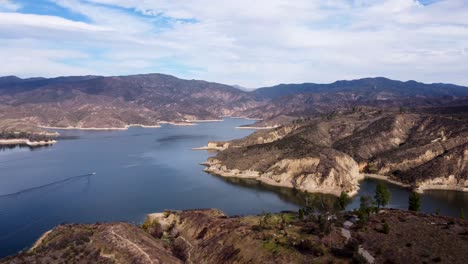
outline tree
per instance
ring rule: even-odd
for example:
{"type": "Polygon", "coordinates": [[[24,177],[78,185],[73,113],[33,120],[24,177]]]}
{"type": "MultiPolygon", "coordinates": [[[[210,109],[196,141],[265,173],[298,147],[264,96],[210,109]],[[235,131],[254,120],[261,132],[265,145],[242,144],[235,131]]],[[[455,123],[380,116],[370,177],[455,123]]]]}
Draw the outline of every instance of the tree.
{"type": "Polygon", "coordinates": [[[416,192],[412,192],[409,197],[409,201],[408,210],[415,211],[419,211],[420,209],[421,204],[420,195],[416,192]]]}
{"type": "Polygon", "coordinates": [[[462,208],[460,208],[460,217],[461,219],[465,219],[464,213],[464,209],[462,208]]]}
{"type": "Polygon", "coordinates": [[[349,196],[346,192],[342,191],[340,196],[337,201],[338,208],[341,210],[344,210],[351,200],[349,196]]]}
{"type": "Polygon", "coordinates": [[[369,217],[370,213],[374,210],[375,205],[375,201],[373,200],[371,196],[361,196],[360,201],[360,208],[359,210],[369,217]]]}
{"type": "Polygon", "coordinates": [[[377,205],[378,208],[386,206],[389,202],[391,198],[391,193],[386,185],[382,183],[378,183],[376,187],[375,194],[374,198],[375,198],[377,205]]]}

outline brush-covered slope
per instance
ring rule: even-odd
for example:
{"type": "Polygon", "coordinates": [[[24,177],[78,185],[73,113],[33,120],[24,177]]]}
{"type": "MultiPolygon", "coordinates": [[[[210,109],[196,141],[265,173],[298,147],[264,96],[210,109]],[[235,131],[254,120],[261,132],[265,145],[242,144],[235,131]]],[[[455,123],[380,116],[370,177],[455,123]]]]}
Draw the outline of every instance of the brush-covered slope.
{"type": "MultiPolygon", "coordinates": [[[[312,210],[304,213],[288,212],[255,216],[228,217],[218,209],[203,210],[169,211],[149,215],[147,220],[141,228],[125,223],[115,223],[87,225],[61,225],[43,235],[29,252],[20,253],[0,260],[1,263],[185,263],[364,263],[369,260],[378,263],[465,263],[467,248],[466,238],[468,230],[468,224],[466,220],[394,210],[383,210],[375,214],[371,214],[368,222],[350,222],[355,216],[349,212],[336,213],[335,217],[327,218],[328,213],[316,213],[312,210]],[[384,231],[384,222],[388,228],[384,231]]],[[[317,199],[322,205],[329,201],[317,199]]]]}
{"type": "Polygon", "coordinates": [[[362,107],[308,120],[300,119],[275,129],[257,132],[243,139],[229,142],[217,142],[222,151],[208,160],[205,171],[228,177],[241,177],[254,178],[269,184],[290,187],[307,191],[339,194],[342,190],[354,194],[358,188],[358,180],[362,178],[364,173],[379,174],[420,189],[446,189],[468,190],[468,117],[419,113],[402,113],[362,107]]]}

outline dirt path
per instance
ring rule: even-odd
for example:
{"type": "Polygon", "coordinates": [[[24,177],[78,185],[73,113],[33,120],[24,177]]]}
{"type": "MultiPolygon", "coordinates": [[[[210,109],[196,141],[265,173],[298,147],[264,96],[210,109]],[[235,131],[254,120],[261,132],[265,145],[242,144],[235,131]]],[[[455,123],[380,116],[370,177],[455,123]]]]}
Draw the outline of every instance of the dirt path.
{"type": "Polygon", "coordinates": [[[188,245],[189,245],[190,249],[189,248],[187,259],[187,263],[193,264],[193,262],[191,260],[191,252],[193,248],[193,245],[183,237],[182,236],[178,236],[188,245]]]}
{"type": "Polygon", "coordinates": [[[118,234],[114,231],[114,227],[112,227],[110,231],[113,235],[117,237],[123,241],[127,244],[132,246],[138,250],[141,253],[148,259],[149,263],[154,263],[149,254],[148,254],[139,246],[133,242],[126,238],[118,234]]]}

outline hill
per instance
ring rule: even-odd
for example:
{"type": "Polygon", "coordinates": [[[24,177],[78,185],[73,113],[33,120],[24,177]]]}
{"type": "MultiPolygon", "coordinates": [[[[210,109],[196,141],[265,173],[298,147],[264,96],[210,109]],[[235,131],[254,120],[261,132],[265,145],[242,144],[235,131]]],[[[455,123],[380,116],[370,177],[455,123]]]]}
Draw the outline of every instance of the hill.
{"type": "Polygon", "coordinates": [[[354,212],[339,213],[329,220],[323,220],[327,213],[313,213],[313,207],[309,207],[305,213],[288,212],[255,216],[229,217],[220,211],[215,209],[205,210],[169,211],[163,213],[151,214],[141,228],[125,223],[89,224],[71,224],[58,226],[42,236],[31,250],[0,260],[0,263],[310,263],[310,259],[315,263],[394,263],[464,263],[467,250],[466,236],[468,231],[468,225],[466,220],[394,210],[383,210],[370,216],[369,220],[356,222],[354,212]]]}

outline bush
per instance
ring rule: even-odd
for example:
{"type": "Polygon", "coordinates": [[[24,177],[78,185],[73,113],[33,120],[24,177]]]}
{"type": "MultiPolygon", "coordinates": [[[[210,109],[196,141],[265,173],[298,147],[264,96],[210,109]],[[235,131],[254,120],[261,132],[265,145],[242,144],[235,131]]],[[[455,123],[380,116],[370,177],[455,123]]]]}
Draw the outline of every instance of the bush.
{"type": "Polygon", "coordinates": [[[383,230],[382,230],[384,234],[389,234],[390,230],[390,228],[387,222],[386,221],[383,225],[383,230]]]}
{"type": "Polygon", "coordinates": [[[369,164],[368,162],[367,168],[366,166],[367,172],[372,173],[378,173],[379,170],[377,164],[374,162],[370,162],[369,164]]]}
{"type": "Polygon", "coordinates": [[[142,227],[143,231],[144,230],[152,236],[156,238],[161,238],[163,234],[162,226],[161,225],[156,219],[154,220],[147,219],[143,224],[142,227]]]}

